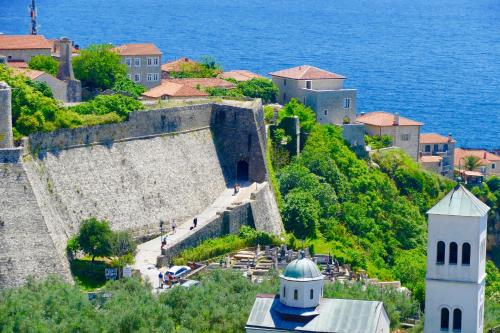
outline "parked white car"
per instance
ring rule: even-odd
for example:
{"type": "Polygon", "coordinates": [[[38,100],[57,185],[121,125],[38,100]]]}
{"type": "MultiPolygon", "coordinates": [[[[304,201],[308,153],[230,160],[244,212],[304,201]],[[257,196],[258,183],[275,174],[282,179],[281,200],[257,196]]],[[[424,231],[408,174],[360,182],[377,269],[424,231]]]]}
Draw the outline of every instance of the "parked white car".
{"type": "Polygon", "coordinates": [[[169,272],[173,277],[174,279],[178,279],[183,276],[191,272],[191,268],[187,266],[173,266],[166,271],[165,276],[168,276],[169,272]]]}

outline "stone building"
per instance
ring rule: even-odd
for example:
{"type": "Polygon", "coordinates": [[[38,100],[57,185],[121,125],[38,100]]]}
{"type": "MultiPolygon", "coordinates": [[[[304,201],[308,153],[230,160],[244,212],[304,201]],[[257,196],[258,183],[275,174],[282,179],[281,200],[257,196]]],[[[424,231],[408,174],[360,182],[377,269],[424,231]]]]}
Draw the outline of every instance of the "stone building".
{"type": "Polygon", "coordinates": [[[452,178],[454,169],[454,154],[456,141],[452,138],[451,134],[446,137],[435,133],[423,133],[420,135],[419,150],[419,161],[424,168],[430,170],[447,177],[452,178]]]}
{"type": "Polygon", "coordinates": [[[425,313],[425,333],[454,332],[476,333],[483,332],[484,316],[486,248],[487,238],[487,215],[489,208],[462,185],[458,185],[432,208],[428,212],[428,240],[426,286],[425,313]]]}
{"type": "Polygon", "coordinates": [[[112,49],[122,57],[122,63],[126,65],[128,78],[134,82],[142,85],[149,89],[159,85],[161,81],[161,63],[162,53],[153,43],[145,43],[141,44],[125,44],[112,49]]]}
{"type": "Polygon", "coordinates": [[[201,91],[188,85],[174,82],[164,81],[160,85],[153,88],[147,91],[142,94],[143,99],[148,100],[162,100],[185,99],[196,99],[208,97],[209,95],[208,93],[201,91]]]}
{"type": "Polygon", "coordinates": [[[401,148],[417,162],[419,154],[420,131],[423,123],[399,116],[399,114],[393,114],[386,112],[378,111],[361,115],[355,120],[359,123],[364,124],[366,133],[371,136],[376,136],[389,135],[392,139],[393,146],[401,148]]]}
{"type": "Polygon", "coordinates": [[[257,296],[245,327],[246,333],[275,332],[314,332],[377,333],[390,333],[390,321],[382,302],[340,299],[331,299],[323,298],[324,278],[315,263],[306,257],[302,251],[301,257],[289,263],[280,278],[280,295],[272,295],[262,294],[257,296]]]}
{"type": "Polygon", "coordinates": [[[302,103],[312,108],[316,114],[317,122],[322,123],[338,124],[353,123],[356,117],[356,100],[357,90],[344,88],[345,77],[331,72],[308,65],[303,65],[296,67],[282,70],[270,73],[272,80],[279,88],[278,103],[285,104],[293,98],[297,98],[302,103]]]}
{"type": "Polygon", "coordinates": [[[32,57],[39,55],[51,56],[52,43],[43,36],[41,35],[0,35],[0,55],[7,57],[7,62],[15,62],[28,63],[32,57]]]}
{"type": "Polygon", "coordinates": [[[45,72],[37,70],[28,69],[24,69],[14,68],[12,72],[23,75],[27,77],[32,81],[43,82],[47,84],[51,90],[53,94],[54,98],[60,100],[64,102],[68,102],[67,95],[67,83],[45,72]]]}

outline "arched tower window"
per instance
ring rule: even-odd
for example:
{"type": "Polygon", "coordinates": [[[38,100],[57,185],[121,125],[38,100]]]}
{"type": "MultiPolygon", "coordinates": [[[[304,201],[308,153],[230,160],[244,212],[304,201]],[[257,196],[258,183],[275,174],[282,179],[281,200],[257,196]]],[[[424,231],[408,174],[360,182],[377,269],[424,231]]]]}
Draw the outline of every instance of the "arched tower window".
{"type": "Polygon", "coordinates": [[[440,326],[441,330],[446,330],[446,332],[449,328],[449,310],[446,308],[442,308],[441,311],[441,324],[440,326]]]}
{"type": "Polygon", "coordinates": [[[294,291],[294,300],[297,300],[298,298],[298,291],[296,288],[294,291]]]}
{"type": "Polygon", "coordinates": [[[436,263],[441,265],[444,264],[445,258],[445,244],[443,241],[439,241],[437,244],[437,256],[436,263]]]}
{"type": "Polygon", "coordinates": [[[458,256],[458,247],[457,243],[453,242],[451,242],[450,245],[449,260],[449,264],[457,264],[458,256]]]}
{"type": "Polygon", "coordinates": [[[286,298],[286,286],[284,286],[283,289],[283,296],[282,294],[283,298],[286,298]]]}
{"type": "Polygon", "coordinates": [[[470,244],[466,242],[462,246],[462,265],[470,265],[470,260],[471,248],[470,244]]]}
{"type": "Polygon", "coordinates": [[[454,309],[453,314],[453,331],[456,332],[461,332],[462,324],[462,311],[459,309],[454,309]]]}
{"type": "Polygon", "coordinates": [[[310,299],[312,300],[314,297],[314,290],[312,289],[310,289],[310,299]]]}

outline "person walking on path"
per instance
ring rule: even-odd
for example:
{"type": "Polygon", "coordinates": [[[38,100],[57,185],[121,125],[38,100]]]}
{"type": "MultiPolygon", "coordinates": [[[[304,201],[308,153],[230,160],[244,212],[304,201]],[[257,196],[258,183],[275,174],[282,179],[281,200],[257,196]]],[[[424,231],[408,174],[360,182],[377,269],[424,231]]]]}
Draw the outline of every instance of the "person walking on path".
{"type": "Polygon", "coordinates": [[[159,280],[159,289],[163,289],[163,275],[161,271],[160,271],[158,276],[159,280]]]}
{"type": "Polygon", "coordinates": [[[174,219],[173,218],[172,223],[171,227],[172,225],[173,234],[175,234],[177,225],[176,222],[176,220],[174,219]]]}
{"type": "Polygon", "coordinates": [[[193,228],[196,228],[197,227],[197,223],[198,221],[196,216],[193,221],[193,228]]]}

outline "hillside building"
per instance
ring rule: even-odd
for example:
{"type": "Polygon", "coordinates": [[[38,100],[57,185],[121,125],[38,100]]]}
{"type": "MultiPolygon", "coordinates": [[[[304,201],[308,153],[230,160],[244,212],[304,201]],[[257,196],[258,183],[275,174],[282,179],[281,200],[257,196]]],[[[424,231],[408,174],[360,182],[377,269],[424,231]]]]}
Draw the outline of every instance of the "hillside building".
{"type": "Polygon", "coordinates": [[[420,135],[419,146],[419,161],[424,168],[430,170],[447,177],[452,178],[454,169],[454,154],[456,141],[452,138],[451,134],[447,136],[443,136],[435,133],[423,133],[420,135]]]}
{"type": "Polygon", "coordinates": [[[401,148],[416,161],[418,160],[419,154],[420,131],[423,123],[402,117],[398,114],[393,114],[386,112],[378,111],[361,115],[355,120],[359,123],[364,124],[366,133],[371,136],[376,136],[389,135],[392,139],[393,146],[401,148]]]}
{"type": "Polygon", "coordinates": [[[147,88],[152,88],[159,85],[161,81],[161,63],[162,53],[153,43],[145,43],[141,44],[125,44],[112,49],[121,56],[122,63],[126,65],[127,71],[127,77],[134,82],[142,85],[147,88]]]}
{"type": "Polygon", "coordinates": [[[272,80],[279,88],[278,103],[285,104],[293,98],[297,99],[302,103],[312,108],[316,114],[317,122],[324,124],[345,124],[354,122],[356,115],[356,102],[357,90],[344,88],[345,77],[331,72],[308,65],[303,65],[296,67],[282,70],[270,73],[272,80]]]}
{"type": "Polygon", "coordinates": [[[148,100],[162,100],[185,99],[195,99],[207,97],[210,95],[208,93],[204,92],[185,84],[178,83],[166,81],[160,85],[153,88],[147,91],[142,94],[143,99],[148,100]]]}
{"type": "Polygon", "coordinates": [[[289,263],[280,278],[280,295],[274,295],[261,294],[257,296],[245,328],[247,333],[276,332],[314,332],[377,333],[390,333],[390,322],[382,302],[340,299],[331,299],[323,298],[324,278],[317,266],[313,261],[305,257],[302,251],[301,257],[289,263]]]}
{"type": "Polygon", "coordinates": [[[459,148],[455,149],[454,162],[455,167],[464,179],[468,181],[474,182],[475,179],[481,179],[485,177],[495,175],[500,177],[500,156],[491,153],[485,150],[473,149],[466,149],[459,148]],[[469,156],[473,156],[479,159],[479,165],[473,170],[467,170],[465,166],[465,159],[469,156]]]}
{"type": "Polygon", "coordinates": [[[425,313],[425,333],[455,332],[474,333],[483,333],[485,289],[485,276],[487,229],[487,215],[489,208],[465,188],[461,184],[457,186],[432,208],[428,212],[428,240],[426,286],[425,313]]]}
{"type": "Polygon", "coordinates": [[[169,62],[166,63],[162,65],[161,66],[162,79],[167,79],[172,78],[172,74],[175,73],[181,72],[186,69],[186,67],[197,65],[200,63],[186,57],[183,57],[176,60],[169,62]]]}
{"type": "Polygon", "coordinates": [[[247,70],[233,70],[225,72],[224,72],[219,75],[220,78],[225,79],[232,79],[238,82],[245,82],[255,78],[260,78],[260,79],[264,78],[264,77],[258,74],[251,72],[247,70]]]}
{"type": "Polygon", "coordinates": [[[50,56],[52,51],[53,43],[48,40],[42,35],[0,35],[0,54],[6,57],[8,62],[17,63],[28,63],[32,57],[39,55],[50,56]]]}

